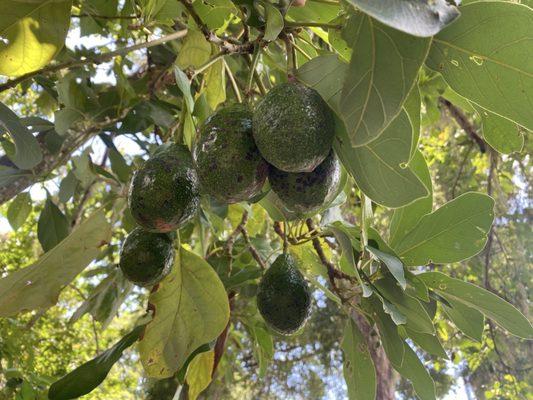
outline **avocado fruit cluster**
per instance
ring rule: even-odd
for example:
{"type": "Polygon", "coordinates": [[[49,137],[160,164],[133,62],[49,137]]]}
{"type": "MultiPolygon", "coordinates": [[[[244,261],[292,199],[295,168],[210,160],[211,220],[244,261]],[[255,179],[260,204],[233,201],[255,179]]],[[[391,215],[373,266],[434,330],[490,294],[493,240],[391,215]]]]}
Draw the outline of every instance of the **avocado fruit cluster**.
{"type": "Polygon", "coordinates": [[[175,253],[172,238],[166,233],[162,233],[148,232],[138,226],[129,233],[121,248],[119,266],[126,278],[135,284],[141,286],[151,286],[157,283],[165,277],[171,270],[174,260],[175,253]]]}
{"type": "Polygon", "coordinates": [[[257,295],[257,305],[260,312],[268,326],[275,331],[283,335],[290,335],[296,332],[302,328],[310,314],[311,306],[311,293],[308,285],[303,276],[298,269],[294,259],[290,254],[280,254],[276,259],[264,275],[259,285],[257,295]]]}

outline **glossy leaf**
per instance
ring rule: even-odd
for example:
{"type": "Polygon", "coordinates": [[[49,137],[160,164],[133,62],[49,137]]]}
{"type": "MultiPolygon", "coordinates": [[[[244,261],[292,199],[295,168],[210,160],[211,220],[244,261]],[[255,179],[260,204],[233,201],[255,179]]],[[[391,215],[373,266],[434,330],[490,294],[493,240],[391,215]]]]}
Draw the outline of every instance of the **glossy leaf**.
{"type": "Polygon", "coordinates": [[[354,322],[350,319],[346,325],[341,346],[344,355],[343,372],[348,391],[348,398],[351,400],[374,400],[376,395],[376,374],[374,365],[366,341],[364,337],[354,322]]]}
{"type": "Polygon", "coordinates": [[[32,210],[32,206],[30,194],[26,192],[21,193],[11,202],[7,211],[7,218],[11,226],[15,231],[23,225],[32,210]]]}
{"type": "Polygon", "coordinates": [[[106,220],[104,211],[100,210],[84,221],[65,239],[30,266],[17,270],[4,278],[0,279],[0,316],[5,317],[14,315],[20,312],[38,309],[46,309],[56,303],[61,290],[73,280],[100,252],[100,247],[109,240],[110,230],[110,225],[106,220]]]}
{"type": "Polygon", "coordinates": [[[470,192],[460,196],[444,205],[435,211],[422,217],[415,227],[400,240],[395,249],[406,265],[425,265],[430,262],[439,263],[448,263],[460,261],[474,256],[484,248],[494,216],[494,200],[485,194],[470,192]]]}
{"type": "Polygon", "coordinates": [[[385,24],[397,29],[416,36],[429,37],[434,35],[446,26],[455,20],[459,15],[458,9],[444,0],[436,0],[432,1],[426,0],[348,0],[353,5],[385,24]]]}
{"type": "Polygon", "coordinates": [[[48,394],[49,400],[66,400],[75,399],[89,393],[101,384],[106,377],[113,366],[120,358],[125,350],[136,342],[142,334],[144,326],[138,326],[125,336],[113,346],[93,359],[83,364],[51,385],[48,394]]]}
{"type": "Polygon", "coordinates": [[[53,248],[65,238],[68,236],[69,230],[69,225],[67,219],[63,213],[51,199],[47,198],[43,209],[39,217],[38,224],[38,239],[44,251],[46,252],[53,248]]]}
{"type": "Polygon", "coordinates": [[[525,55],[531,51],[533,31],[533,10],[528,6],[511,2],[490,1],[470,3],[461,8],[462,16],[456,22],[445,29],[435,37],[427,62],[429,67],[439,72],[454,91],[482,107],[517,123],[533,131],[533,115],[531,111],[533,103],[533,60],[525,55]]]}
{"type": "Polygon", "coordinates": [[[70,23],[71,0],[43,0],[38,3],[34,2],[21,2],[13,0],[1,0],[0,5],[0,37],[4,40],[0,40],[0,75],[19,76],[39,69],[45,66],[56,56],[63,46],[70,23]]]}
{"type": "Polygon", "coordinates": [[[400,32],[383,25],[364,14],[359,13],[356,18],[357,34],[352,45],[354,49],[343,86],[340,104],[340,115],[346,126],[347,132],[353,146],[362,146],[374,140],[381,134],[400,112],[403,104],[414,84],[419,70],[424,62],[430,46],[430,40],[416,37],[400,32]]]}
{"type": "Polygon", "coordinates": [[[461,280],[449,277],[439,272],[429,272],[418,275],[426,284],[426,285],[445,297],[449,297],[479,311],[499,325],[510,333],[519,337],[533,339],[533,327],[526,317],[517,309],[512,305],[494,294],[480,287],[461,280]]]}
{"type": "Polygon", "coordinates": [[[169,377],[182,367],[190,354],[200,346],[215,339],[225,327],[229,318],[229,306],[227,296],[223,284],[211,266],[200,257],[182,247],[171,273],[153,289],[149,299],[149,309],[153,311],[155,317],[147,326],[143,337],[139,344],[139,349],[142,363],[147,374],[152,377],[163,378],[169,377]]]}
{"type": "MultiPolygon", "coordinates": [[[[15,145],[15,153],[10,157],[14,164],[20,169],[31,169],[42,160],[42,154],[41,149],[37,140],[32,134],[21,122],[17,115],[1,102],[0,103],[0,128],[4,127],[11,137],[15,145]]],[[[0,49],[1,47],[1,40],[0,42],[0,49]]]]}

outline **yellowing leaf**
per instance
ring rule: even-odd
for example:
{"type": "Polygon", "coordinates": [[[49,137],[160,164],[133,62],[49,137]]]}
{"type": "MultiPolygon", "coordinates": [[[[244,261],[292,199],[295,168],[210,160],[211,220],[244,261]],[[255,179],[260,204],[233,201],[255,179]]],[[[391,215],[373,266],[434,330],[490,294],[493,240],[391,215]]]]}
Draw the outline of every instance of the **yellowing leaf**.
{"type": "Polygon", "coordinates": [[[39,69],[48,64],[62,48],[70,23],[71,0],[44,0],[38,3],[28,3],[11,0],[1,0],[0,5],[0,75],[19,76],[39,69]]]}
{"type": "Polygon", "coordinates": [[[222,332],[229,320],[229,304],[224,287],[218,276],[213,269],[205,260],[193,253],[182,248],[171,273],[154,289],[149,298],[149,307],[154,313],[153,319],[147,326],[143,337],[139,344],[139,349],[142,363],[147,374],[151,377],[159,379],[169,377],[182,367],[192,352],[200,346],[213,340],[222,332]]]}
{"type": "Polygon", "coordinates": [[[208,351],[197,355],[190,364],[187,370],[186,377],[186,381],[189,387],[188,394],[188,398],[191,400],[196,400],[200,393],[207,388],[212,379],[211,375],[213,370],[214,362],[214,351],[208,351]]]}
{"type": "Polygon", "coordinates": [[[211,54],[211,46],[200,31],[194,30],[190,30],[185,39],[182,47],[179,51],[176,61],[176,65],[181,69],[185,69],[189,67],[198,67],[208,61],[211,54]]]}
{"type": "Polygon", "coordinates": [[[226,99],[226,93],[225,89],[226,85],[225,78],[225,70],[223,61],[219,60],[208,69],[206,76],[206,95],[207,101],[211,109],[215,110],[219,104],[223,103],[226,99]]]}
{"type": "Polygon", "coordinates": [[[103,210],[97,212],[85,221],[66,238],[49,251],[36,262],[30,266],[17,271],[0,280],[0,316],[5,317],[11,316],[23,311],[38,309],[45,309],[55,304],[62,289],[74,279],[98,254],[102,244],[109,240],[110,226],[105,217],[103,210]]]}

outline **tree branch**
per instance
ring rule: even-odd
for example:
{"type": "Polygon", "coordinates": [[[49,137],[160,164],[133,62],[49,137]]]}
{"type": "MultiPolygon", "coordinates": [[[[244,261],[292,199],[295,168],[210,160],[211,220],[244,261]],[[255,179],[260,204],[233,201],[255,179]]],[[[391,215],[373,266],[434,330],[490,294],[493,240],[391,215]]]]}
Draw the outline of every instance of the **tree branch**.
{"type": "Polygon", "coordinates": [[[155,46],[174,40],[182,38],[187,34],[188,30],[184,29],[151,41],[140,43],[96,56],[97,57],[69,61],[59,64],[48,66],[38,70],[30,72],[14,79],[10,80],[5,83],[0,85],[0,93],[14,87],[20,83],[40,74],[44,74],[89,64],[100,64],[109,61],[115,57],[129,53],[138,50],[155,46]]]}
{"type": "Polygon", "coordinates": [[[475,141],[479,148],[481,153],[486,153],[486,144],[484,140],[478,134],[476,129],[463,112],[463,111],[446,99],[442,97],[439,97],[439,102],[443,107],[447,109],[450,114],[461,128],[469,135],[471,139],[475,141]]]}

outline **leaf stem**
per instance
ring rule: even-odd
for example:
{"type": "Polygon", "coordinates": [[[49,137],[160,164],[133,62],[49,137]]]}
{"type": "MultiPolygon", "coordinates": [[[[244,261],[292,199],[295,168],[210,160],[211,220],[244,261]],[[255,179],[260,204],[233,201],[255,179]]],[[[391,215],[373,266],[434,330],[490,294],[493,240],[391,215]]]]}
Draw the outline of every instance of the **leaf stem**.
{"type": "Polygon", "coordinates": [[[242,97],[236,81],[234,76],[228,65],[225,60],[223,60],[225,69],[232,86],[232,88],[236,97],[238,102],[242,104],[242,97]]]}
{"type": "Polygon", "coordinates": [[[342,24],[325,23],[309,21],[287,21],[287,20],[283,23],[285,23],[285,27],[291,27],[295,28],[302,27],[313,27],[338,29],[342,28],[342,24]]]}

